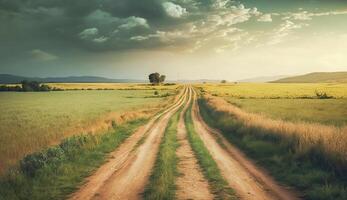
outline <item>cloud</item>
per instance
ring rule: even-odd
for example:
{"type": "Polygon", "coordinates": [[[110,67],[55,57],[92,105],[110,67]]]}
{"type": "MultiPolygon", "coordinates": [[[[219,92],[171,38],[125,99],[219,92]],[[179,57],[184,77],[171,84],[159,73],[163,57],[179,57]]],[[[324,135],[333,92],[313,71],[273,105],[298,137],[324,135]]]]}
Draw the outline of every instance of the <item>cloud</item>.
{"type": "Polygon", "coordinates": [[[94,42],[99,43],[104,43],[105,42],[110,38],[103,36],[96,38],[93,39],[94,42]]]}
{"type": "Polygon", "coordinates": [[[257,21],[264,22],[272,22],[272,19],[271,14],[264,14],[260,16],[257,20],[257,21]]]}
{"type": "Polygon", "coordinates": [[[149,26],[146,19],[139,17],[132,16],[130,17],[129,17],[123,20],[123,24],[118,27],[121,29],[131,29],[137,27],[142,27],[149,28],[149,26]]]}
{"type": "Polygon", "coordinates": [[[29,52],[33,59],[37,61],[52,61],[58,59],[58,57],[54,55],[39,49],[34,49],[29,52]]]}
{"type": "Polygon", "coordinates": [[[90,39],[90,38],[95,36],[98,35],[99,32],[97,28],[88,28],[79,33],[80,38],[83,39],[90,39]]]}
{"type": "Polygon", "coordinates": [[[309,25],[308,24],[302,23],[295,23],[289,20],[285,20],[284,22],[280,24],[278,28],[275,29],[271,35],[271,40],[267,43],[270,45],[278,44],[279,43],[283,42],[284,38],[285,38],[290,34],[296,29],[299,29],[309,25]]]}
{"type": "Polygon", "coordinates": [[[171,2],[165,2],[163,3],[162,4],[162,5],[164,9],[168,16],[175,18],[179,18],[186,14],[187,14],[187,11],[184,7],[183,9],[180,5],[175,4],[171,2]]]}
{"type": "Polygon", "coordinates": [[[337,11],[323,12],[319,12],[313,13],[306,11],[303,11],[299,12],[295,12],[297,13],[290,12],[282,14],[285,16],[281,19],[288,20],[288,19],[295,20],[311,20],[314,18],[312,17],[328,16],[343,15],[347,14],[347,11],[337,11]]]}

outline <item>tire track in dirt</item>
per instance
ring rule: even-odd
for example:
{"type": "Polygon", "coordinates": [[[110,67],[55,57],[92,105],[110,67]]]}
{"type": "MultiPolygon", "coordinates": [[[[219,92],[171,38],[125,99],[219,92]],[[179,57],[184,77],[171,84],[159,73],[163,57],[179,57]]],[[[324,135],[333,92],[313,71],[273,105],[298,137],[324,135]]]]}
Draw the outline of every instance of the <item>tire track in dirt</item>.
{"type": "Polygon", "coordinates": [[[209,189],[208,181],[205,179],[203,174],[199,166],[198,161],[194,154],[187,137],[187,133],[184,121],[184,115],[188,108],[192,99],[192,89],[193,88],[189,87],[189,97],[187,102],[180,115],[179,121],[177,129],[177,135],[178,141],[180,145],[177,150],[176,154],[179,159],[177,168],[180,175],[177,179],[176,182],[177,187],[176,194],[177,199],[183,200],[194,199],[205,200],[209,200],[213,199],[213,196],[209,189]]]}
{"type": "Polygon", "coordinates": [[[199,134],[205,145],[215,160],[222,173],[222,174],[229,184],[236,192],[240,199],[265,200],[295,200],[299,199],[295,193],[281,186],[277,183],[264,171],[258,168],[237,149],[230,144],[220,133],[212,129],[202,120],[196,100],[196,94],[194,90],[193,110],[192,114],[195,130],[199,134]],[[222,146],[217,142],[216,135],[218,136],[224,145],[222,146]]]}
{"type": "Polygon", "coordinates": [[[70,199],[75,200],[102,199],[140,199],[142,193],[146,182],[150,174],[150,171],[154,164],[156,154],[159,148],[160,141],[169,119],[178,109],[183,103],[188,91],[186,87],[182,89],[180,95],[181,97],[169,108],[149,121],[146,125],[141,127],[133,134],[116,150],[110,154],[110,159],[96,171],[93,175],[86,179],[86,183],[76,192],[71,195],[70,199]],[[146,133],[147,136],[143,144],[141,144],[136,148],[137,144],[146,133]]]}

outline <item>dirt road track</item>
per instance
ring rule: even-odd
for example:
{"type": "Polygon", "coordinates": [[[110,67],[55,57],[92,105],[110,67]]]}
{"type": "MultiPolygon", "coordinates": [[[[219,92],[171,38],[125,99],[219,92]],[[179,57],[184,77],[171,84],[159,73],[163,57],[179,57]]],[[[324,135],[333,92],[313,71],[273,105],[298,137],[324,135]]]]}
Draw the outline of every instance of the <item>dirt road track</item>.
{"type": "Polygon", "coordinates": [[[194,127],[215,160],[222,173],[222,174],[229,184],[236,192],[240,199],[259,200],[294,200],[299,199],[294,193],[279,185],[269,176],[266,173],[259,169],[238,150],[234,147],[219,133],[208,127],[201,118],[198,106],[195,98],[194,98],[192,115],[194,123],[194,127]],[[216,134],[222,140],[224,148],[219,144],[216,139],[216,134]]]}
{"type": "Polygon", "coordinates": [[[181,93],[182,97],[172,106],[158,116],[154,117],[149,123],[139,129],[121,145],[118,149],[111,153],[111,158],[92,175],[87,180],[85,184],[76,192],[69,199],[77,200],[100,199],[116,199],[127,200],[140,199],[151,170],[154,164],[162,136],[169,119],[178,109],[184,102],[187,95],[187,88],[184,88],[181,93]],[[146,133],[147,136],[143,144],[136,148],[137,144],[146,133]]]}
{"type": "Polygon", "coordinates": [[[189,97],[187,102],[181,113],[177,129],[177,135],[178,141],[180,145],[177,150],[176,154],[179,160],[177,168],[180,175],[177,179],[176,183],[177,187],[176,195],[177,199],[182,200],[194,199],[203,200],[210,200],[214,198],[210,191],[208,183],[203,174],[199,166],[198,161],[195,156],[191,147],[188,140],[187,135],[184,119],[184,115],[189,106],[191,99],[192,92],[192,88],[189,88],[189,97]]]}

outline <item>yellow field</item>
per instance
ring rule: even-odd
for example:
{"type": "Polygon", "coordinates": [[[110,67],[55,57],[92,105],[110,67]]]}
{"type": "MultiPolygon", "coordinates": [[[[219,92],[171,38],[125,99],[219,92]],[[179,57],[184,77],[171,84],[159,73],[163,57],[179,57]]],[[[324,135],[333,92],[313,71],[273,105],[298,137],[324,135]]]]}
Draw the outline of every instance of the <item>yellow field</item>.
{"type": "Polygon", "coordinates": [[[196,86],[201,87],[206,91],[212,94],[220,96],[225,96],[239,98],[303,98],[308,97],[308,98],[316,96],[315,92],[326,92],[330,96],[337,98],[347,98],[347,84],[335,83],[317,83],[302,84],[292,83],[288,84],[284,83],[239,83],[235,84],[200,84],[196,86]]]}
{"type": "MultiPolygon", "coordinates": [[[[154,96],[154,90],[150,89],[134,90],[116,90],[100,91],[96,90],[88,91],[67,91],[45,92],[0,92],[0,108],[1,112],[0,119],[0,174],[10,166],[14,164],[25,155],[50,145],[58,143],[63,138],[76,134],[91,132],[98,132],[107,129],[114,119],[118,124],[123,120],[140,117],[147,117],[160,109],[172,99],[176,86],[156,86],[155,89],[159,91],[159,95],[154,96]]],[[[146,86],[128,85],[121,84],[116,87],[126,89],[144,87],[146,86]]],[[[81,87],[85,84],[63,84],[67,88],[81,87]]],[[[102,84],[87,84],[89,87],[106,86],[102,84]]]]}
{"type": "Polygon", "coordinates": [[[171,90],[175,89],[180,86],[178,85],[161,85],[155,86],[148,84],[144,84],[136,83],[138,84],[128,83],[48,83],[49,86],[68,90],[79,89],[107,89],[128,90],[171,90]]]}

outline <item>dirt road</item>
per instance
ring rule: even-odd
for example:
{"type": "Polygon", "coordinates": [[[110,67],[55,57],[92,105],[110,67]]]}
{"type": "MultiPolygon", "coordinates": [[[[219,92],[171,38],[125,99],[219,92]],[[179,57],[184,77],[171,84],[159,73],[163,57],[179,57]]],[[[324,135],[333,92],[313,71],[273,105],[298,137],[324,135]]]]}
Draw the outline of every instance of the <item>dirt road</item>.
{"type": "Polygon", "coordinates": [[[169,119],[173,114],[183,103],[187,95],[187,88],[184,88],[181,93],[181,98],[176,101],[176,103],[165,111],[152,119],[149,123],[139,129],[130,137],[115,151],[111,153],[110,159],[91,176],[87,179],[85,184],[76,192],[72,195],[70,199],[77,200],[100,199],[120,199],[124,200],[129,199],[140,199],[151,170],[154,164],[155,158],[157,154],[161,138],[169,119]],[[143,137],[146,140],[141,144],[140,144],[143,137]]]}
{"type": "Polygon", "coordinates": [[[189,97],[187,102],[181,113],[177,129],[177,135],[178,141],[180,145],[177,150],[176,154],[179,160],[178,166],[178,171],[180,175],[177,179],[176,183],[177,187],[176,195],[177,199],[183,200],[194,199],[205,200],[209,200],[213,199],[213,196],[209,189],[209,186],[207,181],[204,177],[197,160],[190,145],[188,140],[187,135],[186,129],[184,121],[184,115],[189,106],[191,100],[192,88],[190,88],[189,93],[189,97]]]}
{"type": "Polygon", "coordinates": [[[299,199],[294,193],[281,186],[263,171],[258,168],[237,149],[230,144],[221,134],[207,126],[202,119],[195,99],[193,103],[193,110],[192,115],[194,123],[194,127],[208,149],[220,169],[222,174],[229,184],[236,192],[240,199],[263,200],[294,200],[299,199]],[[223,144],[223,148],[218,142],[216,137],[219,137],[223,144]]]}
{"type": "Polygon", "coordinates": [[[141,199],[141,195],[144,189],[149,177],[159,150],[159,146],[166,127],[171,116],[183,105],[185,105],[181,113],[177,129],[177,136],[180,146],[177,150],[176,154],[180,160],[177,167],[180,174],[176,181],[177,188],[175,196],[179,199],[204,199],[209,200],[215,198],[209,189],[209,184],[204,177],[193,151],[187,139],[186,127],[184,123],[183,116],[188,108],[190,101],[193,101],[193,109],[192,116],[195,129],[216,162],[224,177],[237,194],[240,199],[265,200],[275,200],[279,199],[288,200],[294,200],[299,199],[293,192],[281,186],[277,183],[264,171],[255,166],[245,155],[232,145],[217,131],[212,129],[205,124],[200,115],[199,109],[196,102],[196,92],[190,87],[185,87],[180,94],[173,105],[160,114],[154,117],[144,126],[140,128],[131,136],[116,150],[110,154],[110,159],[103,165],[91,176],[86,181],[78,191],[71,195],[70,199],[77,200],[100,199],[112,199],[131,200],[141,199]]]}

